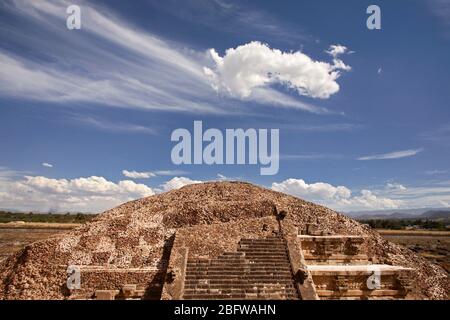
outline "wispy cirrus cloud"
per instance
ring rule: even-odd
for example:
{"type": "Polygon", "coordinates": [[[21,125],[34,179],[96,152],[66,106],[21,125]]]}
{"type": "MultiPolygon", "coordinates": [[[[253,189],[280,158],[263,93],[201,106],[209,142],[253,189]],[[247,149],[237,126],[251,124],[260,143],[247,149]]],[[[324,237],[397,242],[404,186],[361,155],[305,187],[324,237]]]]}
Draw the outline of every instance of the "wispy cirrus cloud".
{"type": "Polygon", "coordinates": [[[126,170],[123,170],[122,173],[125,176],[129,178],[136,179],[146,179],[157,176],[155,174],[151,172],[138,172],[134,170],[130,171],[126,170]]]}
{"type": "Polygon", "coordinates": [[[122,174],[127,177],[129,178],[136,179],[146,179],[158,176],[171,176],[188,174],[188,172],[180,170],[157,170],[152,172],[150,171],[139,171],[141,172],[134,170],[122,170],[122,174]]]}
{"type": "Polygon", "coordinates": [[[37,54],[46,57],[45,61],[32,60],[0,49],[0,93],[5,96],[58,103],[79,102],[87,102],[118,107],[173,111],[195,112],[224,112],[220,102],[210,88],[202,72],[204,53],[185,50],[182,45],[170,43],[151,34],[134,27],[114,16],[104,8],[100,11],[87,2],[82,2],[82,30],[70,32],[65,28],[65,8],[71,3],[66,1],[27,2],[18,0],[12,0],[4,3],[5,10],[30,24],[34,28],[46,33],[46,38],[39,41],[33,40],[32,31],[23,30],[12,38],[5,34],[6,41],[29,44],[37,54]],[[55,48],[50,52],[45,48],[55,48]]]}
{"type": "Polygon", "coordinates": [[[43,162],[42,165],[43,166],[49,168],[53,168],[53,165],[47,162],[43,162]]]}
{"type": "Polygon", "coordinates": [[[374,155],[364,156],[357,158],[357,160],[365,161],[372,160],[381,160],[394,159],[398,159],[408,157],[412,157],[425,150],[422,148],[418,148],[420,149],[412,149],[396,151],[388,153],[374,155]]]}
{"type": "Polygon", "coordinates": [[[183,10],[179,10],[179,2],[175,0],[157,1],[159,0],[148,0],[156,8],[185,21],[210,28],[217,31],[252,39],[271,38],[277,41],[292,44],[296,44],[300,42],[311,42],[315,40],[314,36],[303,30],[301,26],[288,23],[283,19],[277,19],[274,15],[267,11],[261,10],[261,6],[251,6],[249,2],[222,0],[183,0],[183,10]]]}
{"type": "Polygon", "coordinates": [[[133,133],[148,134],[153,135],[157,134],[157,129],[135,124],[124,122],[118,122],[101,119],[95,117],[89,116],[76,115],[71,118],[78,123],[81,123],[88,126],[98,130],[113,132],[126,133],[133,133]]]}
{"type": "MultiPolygon", "coordinates": [[[[82,11],[82,30],[68,31],[65,27],[65,9],[71,2],[54,0],[30,2],[19,0],[6,0],[0,8],[30,26],[22,30],[14,30],[0,22],[0,26],[12,30],[0,36],[3,43],[29,46],[30,51],[36,52],[33,59],[4,49],[0,49],[0,94],[6,97],[63,104],[97,104],[116,107],[180,112],[223,113],[241,112],[248,100],[238,96],[240,101],[217,95],[211,86],[211,78],[204,74],[205,67],[212,71],[214,62],[205,50],[191,50],[184,44],[166,40],[136,26],[106,9],[81,0],[82,11]],[[34,35],[37,30],[47,36],[38,40],[34,35]]],[[[344,69],[342,64],[319,62],[310,65],[319,71],[319,79],[315,80],[316,75],[308,73],[308,68],[299,70],[293,78],[285,67],[282,75],[289,77],[280,81],[293,84],[299,92],[315,97],[325,98],[337,90],[338,69],[344,69]],[[307,84],[304,88],[299,85],[302,81],[307,84]]],[[[249,100],[261,105],[293,108],[315,113],[328,113],[327,109],[311,105],[273,88],[250,85],[254,92],[249,100]]],[[[281,56],[277,65],[286,67],[289,53],[281,56]]],[[[295,53],[307,62],[314,60],[301,53],[295,53]]],[[[277,54],[275,49],[270,52],[277,54]]]]}

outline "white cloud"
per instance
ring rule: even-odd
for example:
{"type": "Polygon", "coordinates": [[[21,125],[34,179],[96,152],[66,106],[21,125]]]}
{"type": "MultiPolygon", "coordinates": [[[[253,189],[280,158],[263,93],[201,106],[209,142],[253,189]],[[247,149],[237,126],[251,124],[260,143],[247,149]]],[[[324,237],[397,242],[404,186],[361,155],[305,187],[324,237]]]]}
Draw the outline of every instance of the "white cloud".
{"type": "MultiPolygon", "coordinates": [[[[347,47],[340,45],[331,45],[328,51],[326,51],[327,53],[333,57],[333,61],[335,69],[341,69],[345,71],[350,71],[351,67],[347,65],[340,59],[338,59],[338,56],[343,54],[348,53],[348,51],[347,47]]],[[[352,50],[351,53],[355,53],[352,50]]]]}
{"type": "Polygon", "coordinates": [[[105,120],[101,120],[93,117],[85,116],[73,116],[73,121],[80,122],[86,125],[102,131],[119,132],[138,133],[155,135],[157,131],[153,128],[148,127],[135,124],[128,123],[122,122],[113,122],[105,120]]]}
{"type": "Polygon", "coordinates": [[[246,98],[249,100],[254,101],[261,104],[271,105],[286,108],[291,108],[305,111],[317,114],[331,114],[332,112],[328,109],[298,100],[284,93],[278,91],[272,88],[254,88],[250,97],[246,98]]]}
{"type": "MultiPolygon", "coordinates": [[[[229,86],[232,96],[242,97],[251,92],[247,98],[259,104],[292,108],[318,113],[327,113],[326,109],[302,102],[280,92],[276,95],[267,86],[274,83],[280,83],[306,96],[326,98],[340,89],[336,81],[339,76],[339,69],[346,70],[350,69],[341,61],[336,61],[332,64],[313,60],[301,52],[283,53],[260,44],[259,51],[248,48],[257,42],[238,47],[236,57],[242,56],[242,51],[251,50],[251,59],[261,63],[259,67],[252,67],[242,60],[237,62],[247,72],[243,81],[231,72],[243,72],[228,56],[223,58],[213,54],[214,62],[204,50],[191,50],[184,44],[166,40],[127,22],[115,15],[106,8],[89,2],[82,2],[82,33],[73,32],[69,38],[66,29],[61,27],[65,22],[66,14],[61,14],[71,2],[64,0],[33,1],[11,0],[4,7],[12,17],[26,20],[30,26],[29,30],[37,30],[47,36],[43,39],[34,37],[34,33],[13,29],[9,40],[24,43],[42,59],[31,60],[8,51],[5,47],[0,52],[0,94],[8,97],[59,104],[89,103],[117,107],[184,112],[220,113],[241,112],[245,105],[236,105],[236,101],[218,96],[211,86],[211,81],[216,84],[216,88],[229,86]],[[267,61],[258,61],[260,54],[268,55],[267,61]],[[224,68],[219,68],[217,63],[221,58],[224,62],[224,68]],[[269,78],[267,72],[272,72],[269,78]],[[49,46],[54,50],[48,51],[49,46]]],[[[153,129],[127,124],[114,124],[87,118],[83,122],[99,129],[108,130],[152,133],[153,129]]]]}
{"type": "Polygon", "coordinates": [[[334,64],[314,60],[302,52],[283,52],[277,49],[273,49],[260,42],[255,41],[233,48],[227,49],[223,58],[213,48],[209,52],[215,64],[214,69],[204,67],[204,72],[210,79],[214,89],[225,92],[236,98],[250,98],[255,88],[264,88],[274,84],[280,84],[290,89],[296,90],[299,95],[325,99],[339,91],[339,86],[336,81],[340,75],[339,69],[348,70],[348,67],[339,60],[334,64]]]}
{"type": "Polygon", "coordinates": [[[43,161],[42,166],[50,168],[53,168],[53,165],[49,163],[45,162],[44,163],[43,161]]]}
{"type": "Polygon", "coordinates": [[[26,174],[29,174],[29,172],[13,170],[6,167],[0,166],[0,180],[7,180],[15,177],[22,176],[26,174]]]}
{"type": "MultiPolygon", "coordinates": [[[[101,212],[125,202],[162,192],[180,188],[190,184],[204,182],[183,177],[175,177],[161,184],[159,188],[154,188],[128,180],[114,182],[98,176],[82,177],[70,179],[57,179],[40,176],[26,176],[18,179],[17,172],[5,171],[0,167],[0,207],[30,211],[49,211],[64,212],[68,211],[101,212]]],[[[450,181],[446,181],[422,186],[411,186],[407,188],[402,185],[394,183],[387,184],[383,188],[367,190],[367,188],[353,192],[347,186],[335,186],[326,182],[308,183],[301,179],[288,179],[279,183],[275,182],[270,186],[274,190],[286,193],[341,211],[375,210],[404,208],[447,207],[450,202],[450,181]]],[[[218,174],[218,180],[229,180],[224,175],[218,174]]]]}
{"type": "Polygon", "coordinates": [[[343,201],[341,205],[344,208],[349,208],[345,211],[353,210],[370,209],[370,210],[383,209],[395,209],[400,207],[402,203],[400,200],[395,200],[384,197],[380,197],[376,195],[370,190],[361,190],[361,195],[353,197],[351,199],[343,201]]]}
{"type": "Polygon", "coordinates": [[[360,195],[352,196],[352,193],[350,189],[344,186],[334,186],[328,183],[320,182],[309,184],[302,179],[292,179],[293,178],[277,183],[273,183],[271,187],[273,190],[293,195],[303,199],[324,205],[336,210],[348,211],[352,210],[377,209],[398,208],[401,203],[400,201],[378,196],[368,190],[361,190],[360,195]]]}
{"type": "Polygon", "coordinates": [[[329,49],[326,52],[334,58],[337,58],[338,56],[343,54],[347,52],[348,48],[344,46],[337,44],[339,45],[331,45],[329,49]]]}
{"type": "Polygon", "coordinates": [[[401,184],[395,183],[387,183],[385,187],[387,191],[388,190],[403,191],[407,190],[407,188],[401,184]]]}
{"type": "Polygon", "coordinates": [[[52,211],[72,211],[99,212],[118,205],[124,202],[147,196],[153,195],[154,191],[149,187],[143,184],[138,184],[129,180],[123,180],[116,183],[99,176],[83,177],[71,179],[55,179],[42,176],[26,176],[22,179],[18,180],[2,180],[0,184],[0,202],[2,207],[23,210],[52,211]]]}
{"type": "Polygon", "coordinates": [[[379,160],[392,159],[396,159],[414,156],[415,155],[423,151],[425,149],[422,148],[418,149],[412,149],[397,151],[389,153],[374,155],[360,157],[356,160],[368,161],[366,160],[379,160]]]}
{"type": "Polygon", "coordinates": [[[157,176],[157,175],[151,172],[139,172],[132,170],[134,171],[123,170],[122,173],[125,176],[129,178],[138,179],[146,179],[157,176]]]}
{"type": "Polygon", "coordinates": [[[450,181],[446,181],[422,186],[406,186],[396,183],[387,183],[383,188],[362,189],[357,192],[351,192],[346,186],[334,186],[330,184],[321,182],[308,184],[303,179],[288,179],[279,183],[273,183],[271,188],[276,191],[287,193],[331,208],[342,212],[372,210],[395,209],[422,208],[430,208],[447,207],[450,202],[450,181]]]}
{"type": "Polygon", "coordinates": [[[188,174],[188,172],[181,170],[159,170],[151,172],[150,171],[142,172],[123,170],[122,173],[125,176],[129,178],[136,179],[147,179],[152,177],[161,176],[170,176],[188,174]]]}
{"type": "Polygon", "coordinates": [[[37,39],[23,30],[13,39],[29,45],[40,56],[47,57],[43,60],[31,60],[0,50],[0,94],[11,97],[57,103],[77,103],[87,102],[119,107],[182,111],[224,112],[225,107],[220,111],[222,102],[218,100],[202,71],[202,66],[207,60],[204,53],[185,49],[183,44],[167,41],[131,25],[115,16],[105,8],[83,1],[82,8],[82,37],[74,33],[68,38],[66,28],[60,26],[65,24],[65,9],[71,3],[67,1],[28,2],[17,0],[12,0],[5,5],[11,16],[25,18],[34,28],[46,33],[45,39],[37,39]],[[48,52],[48,46],[55,49],[48,52]]]}
{"type": "Polygon", "coordinates": [[[190,179],[185,177],[175,177],[170,180],[164,183],[161,187],[164,192],[180,188],[187,185],[204,182],[203,181],[193,180],[190,179]]]}
{"type": "Polygon", "coordinates": [[[272,183],[272,189],[277,191],[295,195],[302,198],[307,198],[313,200],[330,200],[334,199],[336,200],[350,198],[351,192],[347,187],[341,186],[336,187],[330,184],[321,182],[311,184],[307,184],[303,179],[288,179],[280,183],[272,183]]]}
{"type": "Polygon", "coordinates": [[[181,170],[158,170],[153,172],[155,173],[155,174],[160,176],[164,176],[181,175],[188,174],[189,172],[181,170]]]}
{"type": "Polygon", "coordinates": [[[380,75],[382,72],[382,68],[380,68],[382,67],[378,68],[377,73],[380,75]]]}
{"type": "Polygon", "coordinates": [[[377,195],[381,196],[385,196],[397,201],[401,201],[401,208],[421,208],[428,207],[433,208],[444,206],[445,203],[449,203],[450,199],[450,181],[443,181],[441,182],[428,183],[423,185],[417,186],[399,187],[390,188],[388,187],[380,190],[376,190],[377,195]]]}

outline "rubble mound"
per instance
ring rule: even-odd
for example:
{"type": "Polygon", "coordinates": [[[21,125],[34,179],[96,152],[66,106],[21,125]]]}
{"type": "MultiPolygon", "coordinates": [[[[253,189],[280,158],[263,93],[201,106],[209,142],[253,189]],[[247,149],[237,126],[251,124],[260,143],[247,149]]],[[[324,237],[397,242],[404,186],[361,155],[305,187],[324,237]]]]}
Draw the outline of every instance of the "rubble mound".
{"type": "MultiPolygon", "coordinates": [[[[300,231],[311,221],[317,222],[320,230],[328,234],[358,235],[367,237],[367,250],[376,262],[414,268],[414,277],[413,292],[415,297],[421,299],[447,299],[449,291],[449,280],[445,271],[437,265],[430,264],[423,258],[405,248],[386,241],[372,229],[330,209],[284,194],[243,182],[211,182],[191,185],[175,190],[126,203],[103,213],[90,222],[68,232],[45,241],[37,242],[29,245],[0,264],[0,299],[73,299],[66,286],[67,268],[70,264],[94,268],[101,267],[110,270],[156,270],[155,276],[151,279],[152,284],[163,285],[171,247],[175,233],[178,229],[199,225],[215,225],[224,223],[246,221],[272,216],[282,210],[300,231]]],[[[219,244],[221,240],[219,233],[216,240],[219,244]]],[[[198,234],[199,240],[203,236],[198,234]]]]}

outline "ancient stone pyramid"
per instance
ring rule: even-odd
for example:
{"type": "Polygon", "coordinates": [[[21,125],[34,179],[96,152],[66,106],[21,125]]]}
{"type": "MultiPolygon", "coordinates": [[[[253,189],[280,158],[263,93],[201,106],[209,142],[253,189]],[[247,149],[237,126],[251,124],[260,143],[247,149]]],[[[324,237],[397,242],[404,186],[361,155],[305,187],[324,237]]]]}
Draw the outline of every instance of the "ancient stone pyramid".
{"type": "Polygon", "coordinates": [[[407,290],[410,297],[420,299],[447,299],[449,290],[449,281],[445,271],[405,248],[385,241],[370,228],[327,208],[287,195],[242,182],[213,182],[187,186],[180,189],[123,204],[100,215],[91,222],[48,240],[31,244],[5,261],[0,266],[0,299],[59,299],[126,298],[168,299],[211,298],[269,298],[292,299],[353,297],[366,292],[357,286],[366,281],[367,274],[361,271],[380,265],[392,283],[383,284],[379,296],[399,294],[400,290],[407,290]],[[81,274],[80,288],[67,289],[68,266],[76,266],[81,274]],[[404,279],[392,272],[401,267],[412,268],[409,283],[396,290],[387,287],[404,279]],[[313,225],[314,232],[307,231],[313,225]]]}

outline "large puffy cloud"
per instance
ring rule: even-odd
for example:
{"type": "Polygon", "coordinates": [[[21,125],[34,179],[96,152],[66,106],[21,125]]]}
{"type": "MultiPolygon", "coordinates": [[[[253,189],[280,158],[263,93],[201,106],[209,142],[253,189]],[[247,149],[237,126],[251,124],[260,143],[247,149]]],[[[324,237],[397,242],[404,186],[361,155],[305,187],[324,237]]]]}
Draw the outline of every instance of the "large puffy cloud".
{"type": "Polygon", "coordinates": [[[285,52],[270,48],[268,45],[254,41],[234,48],[230,48],[226,50],[225,54],[222,58],[214,49],[210,49],[210,54],[215,64],[214,70],[205,67],[204,72],[211,80],[213,87],[217,90],[223,90],[236,97],[241,98],[249,98],[255,88],[267,87],[273,84],[281,84],[298,92],[298,94],[315,98],[328,98],[333,94],[339,91],[339,86],[336,81],[340,75],[339,69],[349,70],[349,67],[336,57],[347,50],[346,47],[330,48],[334,59],[334,64],[314,60],[302,52],[285,52]]]}
{"type": "Polygon", "coordinates": [[[23,210],[52,211],[72,211],[99,212],[117,205],[124,202],[147,196],[153,195],[154,191],[149,187],[143,184],[138,184],[129,180],[123,180],[116,183],[108,180],[103,177],[94,176],[71,179],[56,179],[39,176],[26,176],[22,180],[4,180],[0,186],[0,202],[4,208],[11,208],[23,210]]]}
{"type": "Polygon", "coordinates": [[[193,180],[186,177],[175,177],[161,185],[162,189],[161,191],[168,191],[180,188],[184,186],[197,183],[201,183],[203,181],[193,180]]]}
{"type": "MultiPolygon", "coordinates": [[[[14,177],[0,167],[0,189],[0,209],[13,209],[29,211],[80,212],[100,212],[128,201],[180,188],[186,185],[203,182],[183,177],[175,177],[161,184],[159,188],[151,188],[147,185],[128,180],[123,180],[116,182],[111,181],[99,176],[82,177],[71,179],[57,179],[40,176],[24,176],[20,178],[14,177]]],[[[176,171],[156,171],[162,174],[169,174],[176,173],[176,171]]]]}
{"type": "Polygon", "coordinates": [[[363,189],[361,191],[359,196],[355,196],[347,199],[343,199],[336,204],[336,209],[345,209],[346,211],[355,210],[363,210],[367,209],[371,210],[384,209],[395,209],[400,207],[402,203],[401,201],[375,195],[372,191],[363,189]]]}
{"type": "Polygon", "coordinates": [[[310,184],[306,183],[303,179],[288,179],[280,183],[272,183],[272,189],[277,191],[286,193],[294,195],[303,198],[307,198],[311,200],[330,200],[334,199],[336,200],[349,198],[351,196],[351,192],[347,187],[341,186],[336,187],[330,184],[321,182],[310,184]]]}
{"type": "Polygon", "coordinates": [[[271,188],[276,191],[283,192],[289,194],[327,206],[336,210],[344,211],[361,210],[369,210],[398,208],[401,204],[401,200],[395,200],[384,197],[380,197],[376,195],[371,191],[367,190],[362,190],[359,195],[352,195],[351,190],[344,186],[334,186],[328,183],[321,182],[308,184],[302,179],[288,179],[278,183],[273,183],[271,188]]]}
{"type": "MultiPolygon", "coordinates": [[[[28,211],[83,212],[101,212],[124,202],[158,193],[180,188],[187,185],[204,182],[181,176],[175,177],[161,184],[158,188],[154,188],[128,180],[114,182],[98,176],[84,177],[69,179],[55,179],[42,176],[23,176],[24,172],[15,171],[0,167],[0,209],[15,209],[28,211]]],[[[374,210],[404,208],[417,208],[428,207],[433,208],[450,206],[450,181],[442,182],[420,187],[409,186],[407,188],[397,183],[389,183],[382,187],[369,190],[365,189],[354,193],[346,186],[335,186],[325,182],[308,183],[301,179],[288,179],[281,182],[275,182],[270,186],[274,190],[286,193],[327,206],[333,209],[346,212],[351,211],[374,210]]],[[[228,180],[222,175],[218,175],[218,180],[228,180]]]]}

